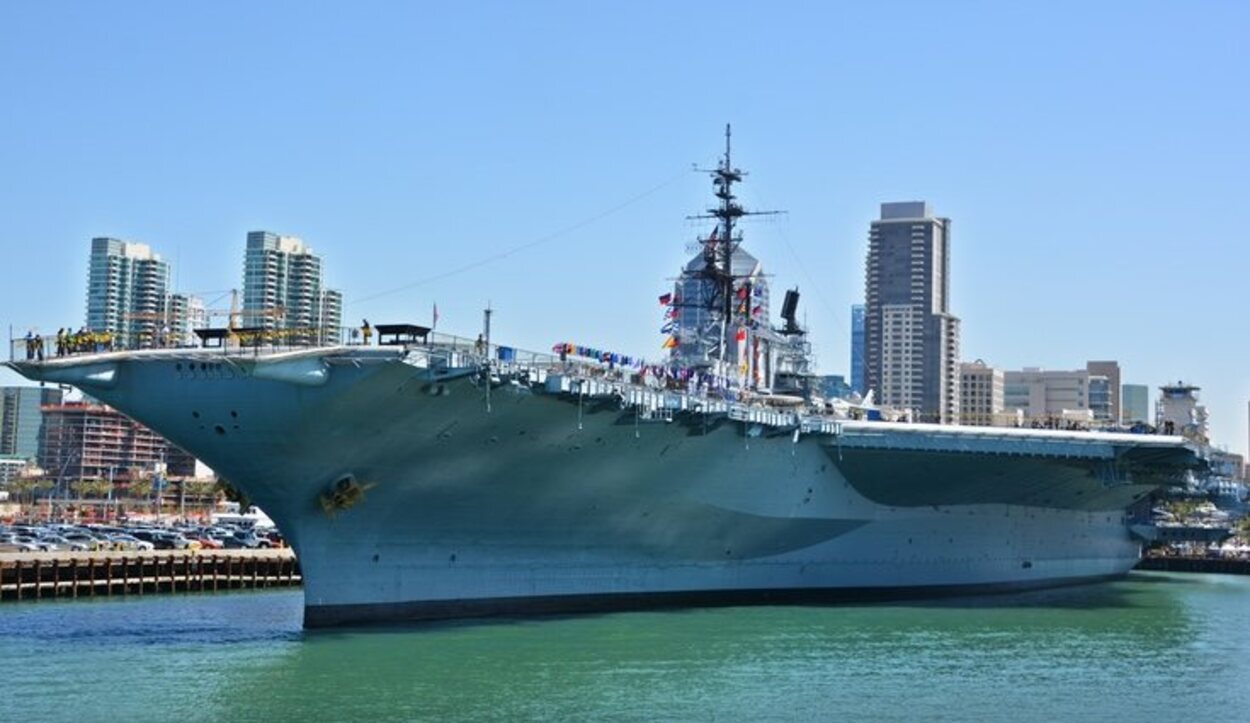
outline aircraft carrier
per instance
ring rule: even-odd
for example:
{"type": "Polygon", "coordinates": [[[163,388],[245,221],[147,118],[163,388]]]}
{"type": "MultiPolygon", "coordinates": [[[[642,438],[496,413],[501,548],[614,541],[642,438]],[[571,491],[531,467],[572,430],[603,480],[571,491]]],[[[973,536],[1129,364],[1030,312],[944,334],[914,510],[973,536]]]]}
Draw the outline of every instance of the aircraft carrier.
{"type": "Polygon", "coordinates": [[[242,330],[226,329],[221,349],[134,349],[9,363],[31,380],[74,385],[162,434],[243,490],[276,521],[299,555],[305,583],[305,624],[311,627],[397,620],[703,605],[879,599],[1034,588],[1115,577],[1131,570],[1141,555],[1128,510],[1160,486],[1176,483],[1201,463],[1197,448],[1180,436],[936,425],[894,421],[866,400],[823,399],[812,385],[805,337],[795,320],[796,294],[787,296],[780,328],[767,323],[766,292],[754,283],[733,222],[744,214],[731,191],[742,174],[730,165],[728,152],[713,174],[719,205],[709,213],[715,225],[665,303],[670,354],[658,364],[562,341],[543,353],[528,353],[483,336],[471,341],[412,326],[379,327],[390,344],[263,349],[242,330]]]}

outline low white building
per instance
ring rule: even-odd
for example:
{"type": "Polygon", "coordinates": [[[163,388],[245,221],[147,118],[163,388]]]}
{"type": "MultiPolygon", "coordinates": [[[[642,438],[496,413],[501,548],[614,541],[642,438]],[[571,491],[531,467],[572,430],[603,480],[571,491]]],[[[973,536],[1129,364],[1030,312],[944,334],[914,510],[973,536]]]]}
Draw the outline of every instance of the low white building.
{"type": "Polygon", "coordinates": [[[29,461],[17,455],[0,455],[0,488],[6,488],[21,475],[28,465],[29,461]]]}
{"type": "Polygon", "coordinates": [[[1004,375],[1004,409],[1019,410],[1028,422],[1061,419],[1067,417],[1069,413],[1089,410],[1089,374],[1087,370],[1058,371],[1029,367],[1019,371],[1007,371],[1004,375]]]}

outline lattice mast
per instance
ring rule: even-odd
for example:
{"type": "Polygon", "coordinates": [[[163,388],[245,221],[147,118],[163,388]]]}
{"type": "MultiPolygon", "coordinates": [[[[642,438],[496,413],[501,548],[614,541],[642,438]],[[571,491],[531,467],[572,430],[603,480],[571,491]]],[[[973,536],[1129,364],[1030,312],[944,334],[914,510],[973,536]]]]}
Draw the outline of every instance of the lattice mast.
{"type": "MultiPolygon", "coordinates": [[[[742,181],[747,173],[733,166],[731,158],[731,126],[727,124],[725,130],[725,153],[715,169],[698,169],[711,175],[719,204],[705,213],[686,217],[690,220],[715,220],[716,224],[709,236],[699,239],[706,264],[701,274],[712,282],[714,292],[706,304],[719,323],[718,337],[710,356],[722,365],[729,361],[727,329],[735,316],[737,281],[750,282],[751,276],[735,276],[733,268],[733,257],[743,240],[736,221],[745,216],[776,215],[781,211],[746,211],[732,191],[734,184],[742,181]]],[[[746,291],[747,314],[744,323],[751,318],[752,290],[747,286],[746,291]]]]}

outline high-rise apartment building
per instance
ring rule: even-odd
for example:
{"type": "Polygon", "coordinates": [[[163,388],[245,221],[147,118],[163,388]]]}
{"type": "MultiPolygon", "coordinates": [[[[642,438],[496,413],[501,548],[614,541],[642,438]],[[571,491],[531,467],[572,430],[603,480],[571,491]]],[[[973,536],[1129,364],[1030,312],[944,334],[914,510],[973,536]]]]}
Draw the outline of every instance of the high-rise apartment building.
{"type": "MultiPolygon", "coordinates": [[[[261,231],[247,233],[242,310],[243,326],[284,332],[283,343],[300,344],[318,343],[326,333],[327,319],[323,319],[322,307],[324,294],[321,258],[299,238],[261,231]]],[[[329,316],[341,316],[341,296],[336,296],[337,306],[329,316]]]]}
{"type": "Polygon", "coordinates": [[[195,329],[204,328],[208,325],[207,313],[203,299],[197,296],[179,293],[169,295],[167,310],[167,345],[181,347],[196,346],[195,329]]]}
{"type": "Polygon", "coordinates": [[[1096,397],[1090,405],[1096,419],[1108,422],[1118,422],[1121,418],[1122,401],[1121,396],[1121,370],[1117,361],[1088,361],[1086,367],[1094,386],[1092,394],[1096,397]],[[1105,379],[1105,383],[1096,380],[1100,377],[1105,379]]]}
{"type": "Polygon", "coordinates": [[[1151,418],[1149,414],[1149,389],[1148,385],[1130,384],[1122,384],[1122,392],[1121,423],[1130,425],[1149,422],[1151,418]]]}
{"type": "Polygon", "coordinates": [[[853,304],[851,308],[851,334],[850,387],[852,391],[861,395],[866,392],[864,374],[865,326],[865,304],[853,304]]]}
{"type": "Polygon", "coordinates": [[[194,475],[194,458],[146,427],[107,406],[88,403],[64,403],[45,407],[45,424],[41,465],[47,474],[59,480],[124,478],[135,472],[152,473],[163,465],[169,475],[194,475]]]}
{"type": "Polygon", "coordinates": [[[60,404],[63,398],[63,391],[58,388],[49,388],[16,386],[0,388],[0,455],[9,455],[25,460],[37,460],[40,455],[40,447],[45,420],[43,412],[43,406],[60,404]]]}
{"type": "Polygon", "coordinates": [[[321,299],[321,319],[320,323],[321,333],[320,344],[329,345],[344,343],[340,331],[343,325],[342,314],[342,295],[340,291],[327,289],[323,293],[321,299]]]}
{"type": "Polygon", "coordinates": [[[87,295],[86,327],[91,331],[112,333],[116,347],[125,348],[141,348],[156,345],[161,331],[166,322],[165,309],[170,273],[169,265],[147,245],[105,237],[92,238],[87,295]]]}
{"type": "Polygon", "coordinates": [[[992,367],[979,360],[960,364],[960,423],[965,425],[990,426],[999,424],[1004,419],[1004,374],[1003,370],[992,367]]]}
{"type": "Polygon", "coordinates": [[[913,410],[921,421],[948,423],[958,422],[960,381],[959,366],[959,319],[949,311],[950,219],[934,217],[927,202],[882,203],[880,219],[871,223],[866,270],[864,385],[877,393],[880,404],[913,410]]]}

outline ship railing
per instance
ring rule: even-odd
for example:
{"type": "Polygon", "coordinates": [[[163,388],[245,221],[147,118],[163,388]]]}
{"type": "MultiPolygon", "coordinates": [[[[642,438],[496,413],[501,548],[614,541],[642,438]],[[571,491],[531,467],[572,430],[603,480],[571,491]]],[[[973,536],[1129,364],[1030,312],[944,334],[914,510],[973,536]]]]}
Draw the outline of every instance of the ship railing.
{"type": "Polygon", "coordinates": [[[360,329],[334,326],[273,329],[236,329],[194,330],[195,340],[179,334],[157,333],[116,334],[108,332],[73,331],[63,334],[41,335],[32,333],[24,337],[10,339],[9,361],[42,361],[66,357],[79,357],[106,353],[166,349],[184,350],[188,352],[207,353],[264,355],[318,347],[360,344],[360,329]]]}
{"type": "Polygon", "coordinates": [[[427,348],[430,353],[455,352],[459,358],[469,363],[485,366],[489,365],[493,373],[506,374],[534,371],[550,373],[564,373],[573,377],[628,382],[637,374],[638,370],[607,361],[601,361],[568,355],[562,356],[548,352],[537,352],[513,346],[486,342],[482,339],[472,339],[431,331],[427,342],[408,345],[408,350],[420,353],[427,348]]]}

